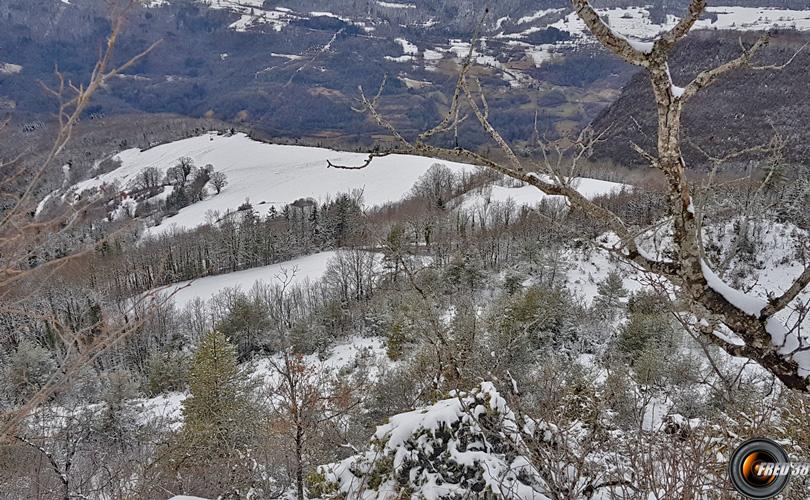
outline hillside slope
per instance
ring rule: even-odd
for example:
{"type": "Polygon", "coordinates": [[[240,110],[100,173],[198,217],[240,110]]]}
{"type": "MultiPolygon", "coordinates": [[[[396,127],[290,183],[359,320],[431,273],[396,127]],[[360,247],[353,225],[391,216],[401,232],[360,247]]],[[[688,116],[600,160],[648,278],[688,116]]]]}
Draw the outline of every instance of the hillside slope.
{"type": "MultiPolygon", "coordinates": [[[[810,153],[810,138],[805,124],[810,120],[810,86],[796,83],[810,80],[810,52],[803,50],[791,64],[780,71],[766,70],[742,70],[729,74],[688,103],[684,111],[685,157],[692,167],[705,167],[710,164],[705,153],[717,158],[754,146],[768,143],[775,131],[787,139],[786,158],[791,162],[802,162],[810,153]]],[[[650,151],[655,149],[656,119],[653,95],[647,76],[640,71],[631,80],[615,103],[601,113],[593,123],[597,131],[611,127],[605,141],[596,146],[594,156],[598,159],[607,159],[626,166],[645,166],[645,160],[631,148],[633,142],[650,151]]],[[[698,72],[739,56],[741,49],[737,34],[724,35],[697,32],[689,35],[676,52],[671,70],[676,85],[685,86],[698,72]]],[[[792,32],[779,32],[755,60],[758,65],[780,65],[788,61],[795,51],[810,40],[809,35],[792,32]]],[[[741,38],[749,46],[757,37],[752,34],[741,38]]],[[[743,157],[736,162],[739,167],[754,157],[743,157]]]]}
{"type": "MultiPolygon", "coordinates": [[[[219,134],[214,132],[165,144],[146,150],[128,149],[113,157],[121,166],[51,193],[41,202],[38,211],[44,210],[48,204],[60,199],[70,204],[93,197],[100,191],[119,193],[108,205],[111,219],[136,216],[138,204],[145,200],[134,193],[140,192],[138,177],[145,169],[154,168],[162,176],[182,158],[190,158],[197,167],[210,166],[226,175],[228,183],[219,193],[207,185],[201,200],[188,205],[146,230],[146,235],[158,235],[177,229],[190,229],[215,220],[248,204],[260,215],[266,215],[271,207],[278,211],[304,197],[322,202],[339,194],[360,193],[364,204],[369,208],[403,200],[410,192],[412,187],[433,165],[440,163],[456,174],[471,175],[479,168],[473,165],[440,160],[421,156],[394,154],[375,159],[369,167],[361,170],[348,170],[329,168],[327,162],[349,165],[361,165],[368,155],[310,147],[272,144],[256,141],[243,134],[219,134]]],[[[518,204],[534,205],[547,197],[535,188],[492,186],[492,192],[477,197],[486,204],[512,199],[518,204]]],[[[590,198],[622,189],[622,184],[592,179],[581,179],[576,182],[580,192],[590,198]]],[[[165,200],[173,191],[173,185],[164,180],[147,201],[153,202],[165,200]]],[[[476,203],[475,196],[467,200],[465,204],[476,203]]]]}
{"type": "MultiPolygon", "coordinates": [[[[475,21],[483,14],[485,2],[403,2],[308,0],[301,2],[161,0],[133,12],[116,51],[120,58],[132,56],[160,38],[163,42],[150,56],[118,78],[87,109],[87,118],[109,127],[108,116],[138,113],[172,113],[193,118],[208,117],[242,124],[268,136],[307,140],[307,144],[366,147],[385,139],[372,119],[352,111],[359,86],[372,90],[389,75],[379,109],[408,135],[438,120],[452,90],[460,59],[467,55],[475,21]]],[[[578,129],[595,118],[633,74],[633,69],[599,48],[563,0],[499,2],[486,18],[482,43],[475,47],[478,76],[487,89],[493,121],[508,140],[518,143],[530,140],[535,128],[552,135],[578,129]]],[[[0,46],[7,49],[0,57],[0,110],[11,114],[15,127],[29,134],[41,129],[54,113],[55,102],[44,93],[38,83],[55,84],[53,69],[56,64],[71,81],[84,80],[109,29],[100,0],[56,2],[49,0],[10,0],[0,5],[0,46]]],[[[806,4],[776,1],[758,2],[759,8],[739,7],[739,0],[725,0],[731,6],[713,6],[697,26],[706,30],[790,28],[807,29],[810,22],[806,4]]],[[[615,30],[634,38],[649,38],[672,24],[685,2],[642,2],[635,0],[600,0],[594,3],[615,30]]],[[[475,149],[489,140],[470,122],[459,129],[460,142],[475,149]]]]}

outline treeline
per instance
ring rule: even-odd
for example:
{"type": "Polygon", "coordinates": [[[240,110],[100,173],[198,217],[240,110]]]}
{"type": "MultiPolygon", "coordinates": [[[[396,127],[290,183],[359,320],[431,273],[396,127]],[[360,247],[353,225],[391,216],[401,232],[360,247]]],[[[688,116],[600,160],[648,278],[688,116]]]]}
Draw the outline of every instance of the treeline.
{"type": "Polygon", "coordinates": [[[131,238],[118,238],[102,242],[97,248],[94,267],[101,270],[111,284],[113,296],[123,298],[157,287],[181,281],[272,264],[322,250],[363,243],[362,196],[360,192],[353,194],[342,194],[320,203],[312,199],[301,199],[278,210],[272,206],[262,214],[247,201],[238,211],[214,216],[211,223],[193,231],[169,231],[134,244],[131,238]]]}

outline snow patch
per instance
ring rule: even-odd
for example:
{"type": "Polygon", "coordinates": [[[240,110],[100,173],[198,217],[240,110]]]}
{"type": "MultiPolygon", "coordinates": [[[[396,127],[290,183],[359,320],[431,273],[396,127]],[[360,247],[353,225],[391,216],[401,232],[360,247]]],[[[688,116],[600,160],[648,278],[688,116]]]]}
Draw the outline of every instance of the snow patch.
{"type": "Polygon", "coordinates": [[[394,41],[400,44],[403,50],[404,54],[411,55],[418,55],[419,51],[418,47],[414,44],[403,38],[395,38],[394,41]]]}
{"type": "Polygon", "coordinates": [[[519,18],[516,23],[518,25],[532,22],[547,16],[553,14],[563,11],[565,9],[557,8],[552,8],[538,11],[533,14],[519,18]]]}
{"type": "Polygon", "coordinates": [[[226,289],[239,289],[245,292],[249,291],[255,284],[260,283],[271,285],[279,283],[285,272],[295,274],[291,284],[301,284],[308,281],[313,282],[319,280],[325,272],[329,262],[338,252],[332,251],[327,251],[284,262],[256,268],[181,282],[160,289],[159,293],[163,296],[171,295],[171,299],[178,308],[182,309],[196,299],[207,301],[226,289]]]}
{"type": "Polygon", "coordinates": [[[23,66],[17,64],[7,63],[0,63],[0,74],[10,75],[14,75],[18,74],[23,70],[23,66]]]}
{"type": "Polygon", "coordinates": [[[415,9],[416,5],[408,3],[407,4],[390,2],[380,1],[376,1],[377,5],[384,8],[397,9],[415,9]]]}

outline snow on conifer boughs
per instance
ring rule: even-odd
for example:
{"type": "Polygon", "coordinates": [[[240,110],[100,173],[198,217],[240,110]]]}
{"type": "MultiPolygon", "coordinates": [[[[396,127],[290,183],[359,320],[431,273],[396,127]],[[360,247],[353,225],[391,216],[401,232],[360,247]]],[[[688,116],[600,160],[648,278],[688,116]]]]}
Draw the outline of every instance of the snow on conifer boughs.
{"type": "Polygon", "coordinates": [[[539,474],[526,457],[515,414],[490,382],[483,382],[475,391],[468,393],[460,392],[429,406],[393,416],[387,424],[379,426],[371,441],[369,449],[335,464],[322,466],[309,479],[309,497],[331,498],[344,496],[367,499],[412,498],[435,499],[469,498],[471,493],[477,498],[501,498],[546,499],[539,474]]]}

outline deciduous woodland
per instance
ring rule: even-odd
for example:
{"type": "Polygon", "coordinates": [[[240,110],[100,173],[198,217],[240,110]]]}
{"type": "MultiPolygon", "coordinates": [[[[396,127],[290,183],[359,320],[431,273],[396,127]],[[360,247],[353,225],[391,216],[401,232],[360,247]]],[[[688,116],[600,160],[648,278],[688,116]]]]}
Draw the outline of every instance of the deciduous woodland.
{"type": "MultiPolygon", "coordinates": [[[[772,75],[798,88],[808,53],[803,23],[764,33],[765,11],[734,26],[706,0],[642,7],[623,1],[540,2],[520,18],[481,8],[447,15],[456,40],[444,52],[435,49],[434,2],[363,2],[364,18],[293,10],[275,2],[135,2],[93,2],[103,43],[90,61],[73,62],[41,85],[57,113],[46,123],[24,116],[27,90],[8,94],[21,102],[4,123],[0,183],[0,497],[12,499],[396,499],[495,499],[734,498],[726,469],[733,448],[751,436],[769,436],[799,458],[810,453],[810,177],[784,104],[766,109],[762,123],[735,125],[750,141],[722,136],[725,123],[747,118],[727,113],[724,80],[739,74],[772,75]],[[330,150],[286,136],[274,140],[246,111],[236,119],[206,112],[203,117],[137,113],[116,100],[130,80],[136,94],[161,48],[182,39],[153,40],[146,19],[168,26],[166,11],[201,36],[227,18],[229,47],[253,32],[279,44],[289,29],[334,30],[333,38],[309,51],[269,56],[290,61],[271,71],[295,88],[330,99],[342,113],[320,117],[356,123],[367,139],[330,150]],[[536,64],[585,65],[588,57],[636,72],[615,106],[639,98],[625,113],[614,106],[573,124],[542,107],[568,106],[570,93],[542,87],[544,80],[508,51],[488,53],[502,39],[523,42],[529,35],[558,60],[536,64]],[[402,55],[386,55],[385,64],[427,59],[453,77],[432,92],[429,119],[396,106],[405,81],[414,100],[430,83],[387,71],[366,75],[347,101],[316,81],[341,43],[363,34],[378,43],[391,33],[381,19],[399,23],[411,39],[388,37],[402,55]],[[537,93],[528,129],[500,127],[507,88],[491,93],[490,71],[498,70],[517,95],[537,93]],[[706,40],[711,26],[740,30],[727,58],[696,61],[706,40]],[[103,117],[95,102],[117,103],[133,116],[103,117]],[[688,110],[699,103],[714,122],[714,136],[688,110]],[[131,53],[132,30],[141,35],[139,49],[131,53]]],[[[807,477],[793,477],[783,497],[800,499],[810,495],[807,477]]],[[[33,34],[19,33],[18,55],[43,42],[33,34]]],[[[13,78],[19,71],[0,60],[0,78],[13,78]]],[[[766,9],[747,0],[728,9],[766,9]]],[[[190,62],[201,78],[208,62],[190,62]]],[[[357,58],[375,55],[352,46],[357,58]]],[[[9,23],[23,12],[9,9],[9,23]]]]}

